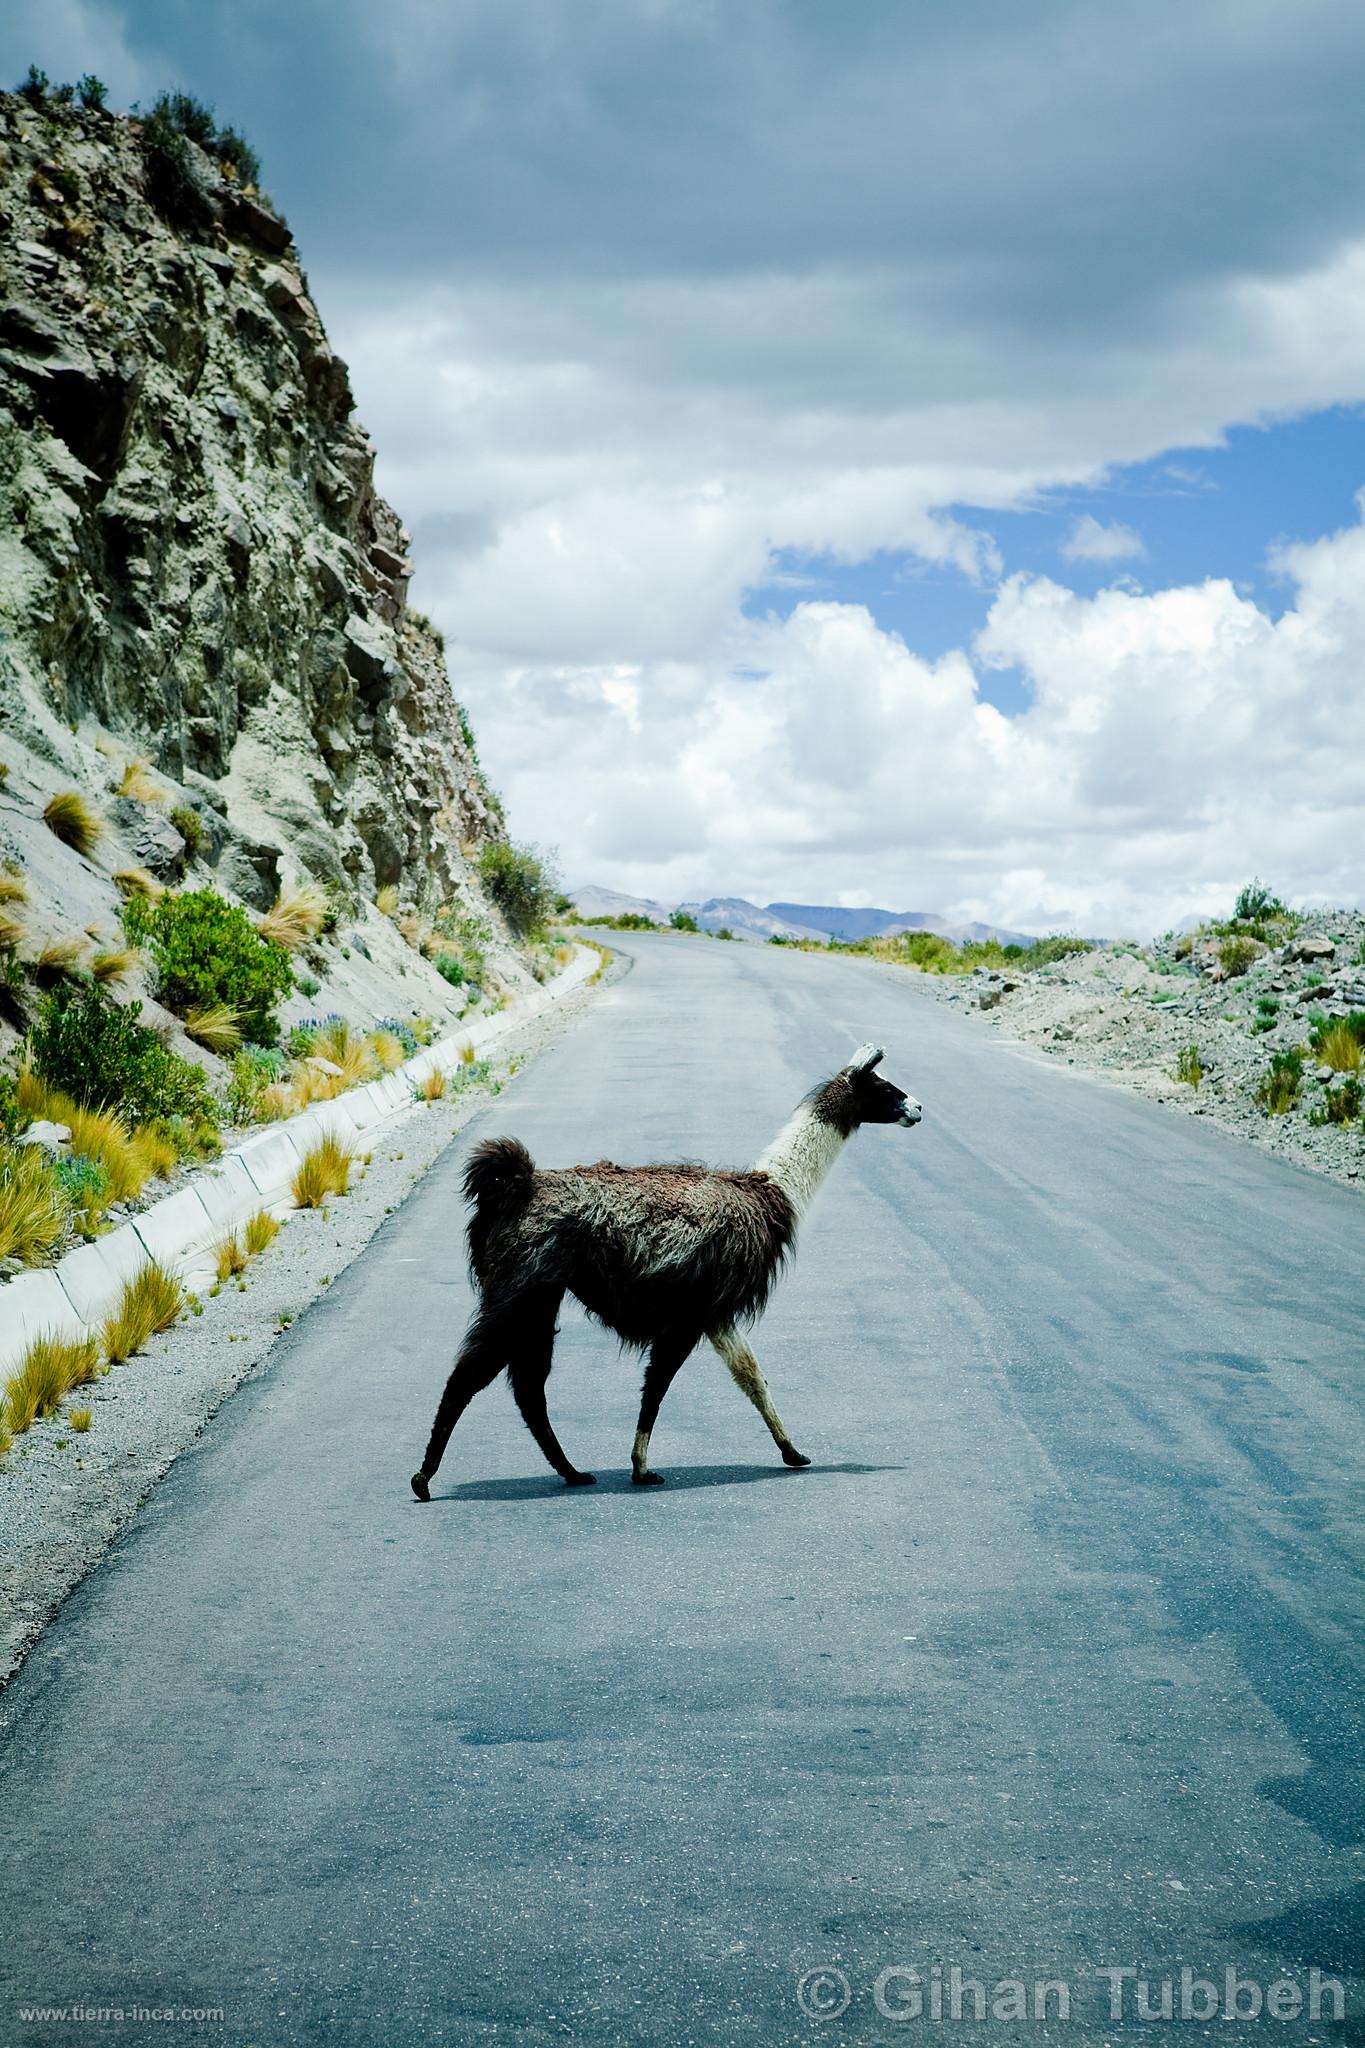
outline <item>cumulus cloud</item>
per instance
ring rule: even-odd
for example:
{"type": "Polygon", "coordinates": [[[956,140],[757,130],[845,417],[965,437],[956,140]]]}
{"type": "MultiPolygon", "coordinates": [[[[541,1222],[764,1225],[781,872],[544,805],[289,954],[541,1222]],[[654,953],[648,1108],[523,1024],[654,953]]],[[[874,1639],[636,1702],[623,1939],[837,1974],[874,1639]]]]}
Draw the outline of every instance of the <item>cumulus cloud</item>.
{"type": "Polygon", "coordinates": [[[1304,900],[1349,900],[1360,890],[1356,851],[1365,823],[1365,759],[1349,744],[1365,647],[1365,527],[1358,525],[1280,557],[1295,600],[1276,620],[1220,580],[1144,596],[1112,589],[1087,598],[1049,579],[1013,576],[1002,585],[974,647],[926,662],[857,605],[801,603],[785,621],[749,622],[720,659],[607,668],[467,668],[474,706],[518,813],[559,845],[567,873],[661,896],[727,887],[760,899],[821,900],[836,876],[841,886],[898,908],[931,907],[1029,928],[1148,932],[1226,899],[1256,870],[1304,900]],[[1007,719],[980,697],[982,674],[1004,664],[1023,671],[1032,689],[1028,711],[1007,719]]]}
{"type": "Polygon", "coordinates": [[[1119,522],[1103,523],[1090,514],[1083,514],[1076,519],[1069,534],[1061,544],[1060,551],[1066,560],[1107,563],[1146,555],[1145,544],[1135,530],[1119,522]]]}

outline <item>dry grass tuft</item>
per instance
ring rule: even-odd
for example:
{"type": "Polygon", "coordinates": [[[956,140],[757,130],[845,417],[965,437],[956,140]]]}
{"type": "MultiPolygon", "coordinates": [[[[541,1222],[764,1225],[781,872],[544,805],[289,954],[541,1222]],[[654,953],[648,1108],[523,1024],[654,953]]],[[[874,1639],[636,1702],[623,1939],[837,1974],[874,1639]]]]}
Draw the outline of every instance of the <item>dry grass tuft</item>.
{"type": "Polygon", "coordinates": [[[257,1256],[268,1247],[279,1233],[280,1224],[264,1207],[248,1219],[244,1227],[243,1238],[245,1249],[249,1256],[257,1256]]]}
{"type": "Polygon", "coordinates": [[[111,1111],[78,1105],[69,1099],[55,1094],[48,1097],[49,1111],[70,1127],[72,1151],[100,1162],[108,1176],[108,1194],[111,1202],[135,1200],[153,1174],[145,1148],[139,1146],[118,1116],[111,1111]]]}
{"type": "Polygon", "coordinates": [[[294,1178],[293,1187],[294,1199],[300,1208],[316,1208],[331,1194],[342,1196],[348,1192],[349,1173],[355,1155],[344,1142],[330,1135],[320,1139],[305,1157],[294,1178]]]}
{"type": "Polygon", "coordinates": [[[4,1385],[3,1410],[6,1428],[15,1435],[25,1432],[39,1416],[52,1414],[69,1391],[94,1379],[99,1367],[98,1351],[93,1338],[63,1339],[50,1332],[43,1332],[24,1351],[19,1366],[4,1385]]]}
{"type": "Polygon", "coordinates": [[[64,1224],[62,1204],[51,1169],[38,1146],[0,1146],[0,1258],[16,1257],[29,1266],[46,1258],[61,1240],[64,1224]]]}
{"type": "Polygon", "coordinates": [[[433,1104],[445,1097],[447,1089],[447,1078],[444,1071],[438,1068],[428,1074],[418,1085],[418,1092],[422,1100],[429,1104],[433,1104]]]}
{"type": "Polygon", "coordinates": [[[398,910],[399,902],[399,890],[396,884],[386,884],[377,891],[375,902],[377,910],[384,916],[393,917],[398,910]]]}
{"type": "Polygon", "coordinates": [[[246,1270],[248,1262],[248,1254],[235,1232],[223,1238],[215,1249],[216,1273],[218,1281],[223,1282],[246,1270]]]}
{"type": "Polygon", "coordinates": [[[0,904],[11,903],[27,904],[28,899],[28,888],[26,880],[20,871],[11,864],[0,868],[0,904]]]}
{"type": "Polygon", "coordinates": [[[165,801],[166,792],[163,786],[151,771],[151,764],[145,757],[131,756],[125,762],[117,786],[117,793],[122,797],[131,798],[145,805],[159,805],[165,801]]]}
{"type": "Polygon", "coordinates": [[[1338,1072],[1355,1073],[1360,1071],[1365,1053],[1349,1022],[1338,1020],[1323,1030],[1317,1041],[1316,1049],[1318,1059],[1338,1072]]]}
{"type": "Polygon", "coordinates": [[[422,917],[415,912],[405,912],[396,920],[399,932],[407,943],[414,948],[420,950],[426,938],[430,936],[430,928],[422,917]]]}
{"type": "Polygon", "coordinates": [[[172,1326],[184,1308],[184,1291],[178,1278],[158,1262],[151,1261],[131,1280],[125,1284],[118,1308],[105,1320],[102,1344],[111,1363],[120,1363],[142,1350],[151,1336],[172,1326]]]}
{"type": "Polygon", "coordinates": [[[272,1122],[286,1119],[296,1113],[301,1106],[299,1093],[294,1082],[280,1080],[268,1084],[261,1090],[258,1108],[262,1122],[272,1122]]]}
{"type": "Polygon", "coordinates": [[[20,919],[0,907],[0,953],[12,954],[17,950],[26,934],[26,927],[20,919]]]}
{"type": "Polygon", "coordinates": [[[112,880],[126,897],[138,897],[150,902],[160,901],[167,893],[165,886],[144,867],[132,866],[115,871],[112,880]]]}
{"type": "Polygon", "coordinates": [[[402,1066],[407,1056],[403,1043],[393,1032],[380,1028],[370,1034],[369,1043],[375,1059],[383,1072],[392,1072],[402,1066]]]}
{"type": "Polygon", "coordinates": [[[471,1066],[475,1063],[477,1056],[476,1049],[472,1041],[466,1041],[459,1049],[459,1059],[464,1066],[471,1066]]]}
{"type": "Polygon", "coordinates": [[[320,1075],[317,1068],[308,1070],[327,1084],[318,1092],[329,1098],[374,1077],[379,1067],[371,1039],[340,1020],[319,1031],[313,1041],[313,1055],[331,1061],[340,1071],[334,1075],[320,1075]]]}
{"type": "Polygon", "coordinates": [[[69,934],[46,941],[31,963],[34,972],[40,981],[47,982],[73,977],[80,969],[86,949],[87,942],[83,934],[69,934]]]}
{"type": "Polygon", "coordinates": [[[182,1020],[188,1036],[214,1054],[229,1056],[240,1048],[242,1041],[241,1014],[227,1004],[213,1004],[191,1008],[182,1020]]]}
{"type": "Polygon", "coordinates": [[[170,1173],[179,1164],[179,1155],[175,1146],[162,1131],[153,1126],[139,1126],[132,1131],[129,1143],[140,1168],[145,1169],[147,1179],[170,1173]]]}
{"type": "Polygon", "coordinates": [[[79,791],[71,790],[57,793],[50,798],[43,811],[44,821],[55,836],[87,859],[91,856],[103,833],[103,823],[91,805],[79,791]]]}
{"type": "Polygon", "coordinates": [[[90,963],[92,973],[96,981],[107,987],[119,986],[143,964],[143,954],[136,947],[105,948],[96,952],[90,963]]]}
{"type": "Polygon", "coordinates": [[[88,1408],[71,1410],[68,1414],[67,1419],[68,1425],[74,1433],[83,1434],[89,1431],[92,1423],[92,1411],[88,1408]]]}
{"type": "Polygon", "coordinates": [[[326,892],[316,884],[303,884],[292,890],[281,892],[272,908],[259,919],[258,927],[263,937],[275,941],[291,952],[296,951],[316,937],[322,928],[329,907],[326,892]]]}

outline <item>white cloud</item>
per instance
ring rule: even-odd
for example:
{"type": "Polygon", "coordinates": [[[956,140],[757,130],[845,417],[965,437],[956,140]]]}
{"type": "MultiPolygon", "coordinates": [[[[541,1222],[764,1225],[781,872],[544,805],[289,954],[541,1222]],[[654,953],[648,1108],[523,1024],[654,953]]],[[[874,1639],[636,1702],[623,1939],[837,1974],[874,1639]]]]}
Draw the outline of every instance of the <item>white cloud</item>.
{"type": "Polygon", "coordinates": [[[1090,514],[1082,514],[1076,519],[1070,533],[1060,546],[1060,552],[1065,559],[1073,561],[1110,562],[1144,556],[1146,551],[1144,542],[1135,530],[1118,522],[1104,524],[1090,514]]]}
{"type": "Polygon", "coordinates": [[[627,675],[593,667],[464,670],[479,727],[518,817],[559,846],[568,875],[661,896],[728,887],[760,899],[825,900],[831,884],[897,908],[930,908],[1022,926],[1149,932],[1228,897],[1255,871],[1302,900],[1354,900],[1361,890],[1357,851],[1365,826],[1365,756],[1350,744],[1365,653],[1365,527],[1359,526],[1284,554],[1296,601],[1275,621],[1221,580],[1144,596],[1113,589],[1085,598],[1048,579],[1009,578],[974,648],[925,662],[856,605],[803,603],[783,622],[751,623],[734,633],[726,659],[641,663],[627,675]],[[1005,663],[1023,669],[1033,688],[1030,709],[1009,720],[979,698],[979,673],[1005,663]]]}

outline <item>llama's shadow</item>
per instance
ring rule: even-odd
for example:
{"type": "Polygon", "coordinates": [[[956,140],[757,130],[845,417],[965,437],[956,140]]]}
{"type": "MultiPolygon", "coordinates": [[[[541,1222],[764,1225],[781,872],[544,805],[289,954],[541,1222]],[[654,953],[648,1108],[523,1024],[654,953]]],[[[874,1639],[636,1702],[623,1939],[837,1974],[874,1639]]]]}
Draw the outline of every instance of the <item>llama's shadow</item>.
{"type": "Polygon", "coordinates": [[[811,1466],[795,1470],[782,1466],[704,1465],[667,1467],[663,1487],[635,1488],[627,1471],[600,1473],[594,1487],[570,1488],[552,1474],[513,1478],[460,1482],[431,1501],[477,1501],[514,1502],[547,1497],[587,1500],[607,1494],[632,1493],[646,1499],[666,1499],[668,1495],[700,1488],[746,1484],[761,1481],[809,1482],[824,1476],[865,1476],[906,1470],[905,1466],[842,1463],[811,1466]]]}

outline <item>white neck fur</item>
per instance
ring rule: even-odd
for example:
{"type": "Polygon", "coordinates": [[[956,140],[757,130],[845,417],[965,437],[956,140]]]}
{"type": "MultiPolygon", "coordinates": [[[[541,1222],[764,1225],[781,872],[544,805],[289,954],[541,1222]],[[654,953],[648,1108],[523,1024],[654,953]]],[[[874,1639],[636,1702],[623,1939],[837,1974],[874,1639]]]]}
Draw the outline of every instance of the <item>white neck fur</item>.
{"type": "Polygon", "coordinates": [[[800,1219],[806,1211],[846,1141],[838,1129],[816,1114],[812,1105],[802,1104],[757,1162],[757,1170],[764,1172],[784,1191],[800,1219]]]}

